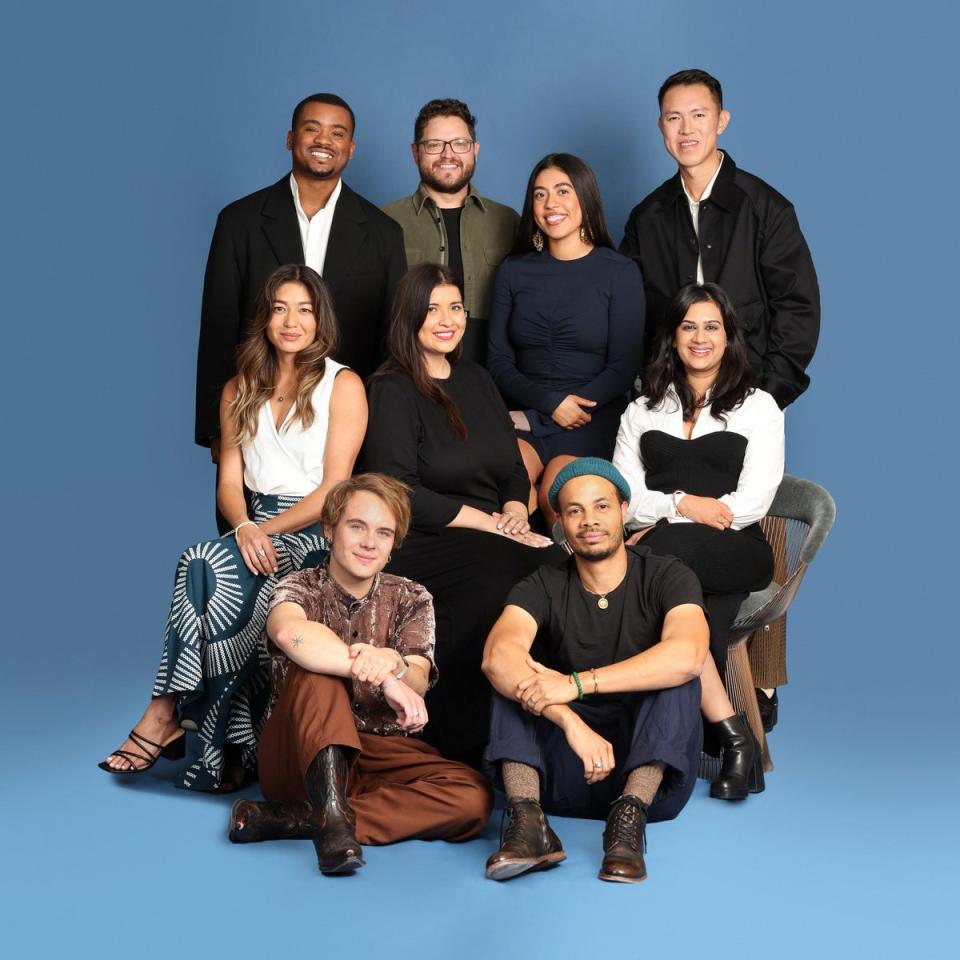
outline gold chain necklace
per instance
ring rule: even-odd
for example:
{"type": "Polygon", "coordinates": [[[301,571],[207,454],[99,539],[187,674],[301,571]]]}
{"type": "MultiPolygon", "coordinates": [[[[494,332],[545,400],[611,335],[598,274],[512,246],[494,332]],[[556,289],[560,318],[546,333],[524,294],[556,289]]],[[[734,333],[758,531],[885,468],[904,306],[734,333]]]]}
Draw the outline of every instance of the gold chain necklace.
{"type": "Polygon", "coordinates": [[[606,610],[609,605],[607,594],[612,591],[609,590],[604,593],[599,594],[595,591],[591,590],[584,585],[584,589],[591,595],[597,597],[597,606],[602,610],[606,610]]]}

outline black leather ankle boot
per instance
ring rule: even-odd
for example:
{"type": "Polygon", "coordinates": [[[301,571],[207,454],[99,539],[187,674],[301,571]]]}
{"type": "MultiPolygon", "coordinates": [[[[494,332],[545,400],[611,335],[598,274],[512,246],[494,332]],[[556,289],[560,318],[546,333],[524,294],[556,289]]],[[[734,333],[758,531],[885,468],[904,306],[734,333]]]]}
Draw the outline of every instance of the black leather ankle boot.
{"type": "Polygon", "coordinates": [[[757,701],[763,727],[765,733],[771,732],[778,722],[778,691],[774,689],[772,695],[768,697],[764,690],[760,688],[756,688],[757,701]]]}
{"type": "Polygon", "coordinates": [[[710,797],[728,800],[743,800],[750,793],[761,793],[765,787],[760,747],[744,715],[740,712],[727,719],[711,724],[712,731],[721,747],[722,760],[720,773],[710,786],[710,797]]]}
{"type": "Polygon", "coordinates": [[[325,874],[349,873],[365,865],[361,847],[355,836],[356,816],[346,800],[346,791],[349,767],[344,750],[337,746],[329,746],[318,753],[308,769],[305,779],[306,791],[312,805],[311,823],[313,828],[312,839],[317,855],[319,870],[325,874]]]}
{"type": "Polygon", "coordinates": [[[308,802],[289,803],[240,799],[233,804],[230,815],[228,836],[232,843],[246,843],[287,839],[309,839],[314,835],[311,819],[311,806],[308,802]]]}

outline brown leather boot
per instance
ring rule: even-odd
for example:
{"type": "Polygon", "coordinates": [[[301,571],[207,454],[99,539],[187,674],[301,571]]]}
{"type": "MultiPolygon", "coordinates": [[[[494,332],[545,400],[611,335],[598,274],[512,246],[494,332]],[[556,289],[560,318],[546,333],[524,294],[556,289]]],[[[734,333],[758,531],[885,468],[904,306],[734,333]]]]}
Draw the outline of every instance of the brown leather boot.
{"type": "Polygon", "coordinates": [[[530,799],[508,800],[505,815],[509,817],[507,829],[502,835],[500,848],[487,859],[485,874],[488,878],[501,881],[566,860],[566,855],[558,838],[551,828],[538,801],[530,799]]]}
{"type": "Polygon", "coordinates": [[[270,840],[297,839],[308,839],[312,838],[313,828],[310,821],[311,807],[307,802],[289,803],[240,799],[233,804],[230,815],[228,837],[232,843],[249,843],[270,840]]]}
{"type": "Polygon", "coordinates": [[[604,856],[599,876],[603,880],[632,883],[644,880],[647,875],[643,854],[646,848],[645,831],[647,806],[634,796],[627,795],[621,797],[612,804],[603,836],[604,856]]]}
{"type": "Polygon", "coordinates": [[[343,748],[331,745],[320,751],[308,769],[305,779],[306,790],[312,806],[311,818],[312,836],[320,871],[326,875],[349,873],[365,865],[361,847],[355,836],[356,816],[346,800],[346,791],[349,767],[343,748]]]}

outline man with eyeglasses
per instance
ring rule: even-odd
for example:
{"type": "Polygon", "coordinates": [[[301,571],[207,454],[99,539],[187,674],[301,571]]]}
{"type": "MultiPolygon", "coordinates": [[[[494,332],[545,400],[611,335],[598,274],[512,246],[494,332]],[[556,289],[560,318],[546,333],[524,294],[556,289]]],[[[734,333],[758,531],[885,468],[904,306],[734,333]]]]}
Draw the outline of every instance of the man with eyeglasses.
{"type": "MultiPolygon", "coordinates": [[[[334,357],[365,377],[377,367],[386,354],[386,335],[393,290],[406,268],[402,231],[374,205],[348,187],[340,177],[355,153],[355,116],[349,105],[336,94],[319,93],[306,97],[294,109],[286,144],[292,158],[292,170],[272,185],[227,205],[219,215],[210,248],[204,282],[198,355],[195,442],[210,447],[212,461],[218,464],[220,443],[219,405],[223,385],[236,373],[235,352],[254,313],[262,282],[279,266],[290,263],[305,264],[321,275],[331,290],[341,338],[334,357]]],[[[229,529],[218,510],[218,526],[222,534],[229,529]]]]}
{"type": "Polygon", "coordinates": [[[420,185],[414,194],[387,205],[382,209],[403,227],[407,264],[433,262],[448,266],[463,277],[465,305],[470,318],[463,341],[464,358],[483,364],[486,356],[487,320],[496,268],[513,246],[519,218],[513,209],[480,196],[471,183],[480,146],[475,134],[476,120],[465,103],[455,99],[434,99],[425,105],[416,117],[412,155],[420,174],[420,185]]]}

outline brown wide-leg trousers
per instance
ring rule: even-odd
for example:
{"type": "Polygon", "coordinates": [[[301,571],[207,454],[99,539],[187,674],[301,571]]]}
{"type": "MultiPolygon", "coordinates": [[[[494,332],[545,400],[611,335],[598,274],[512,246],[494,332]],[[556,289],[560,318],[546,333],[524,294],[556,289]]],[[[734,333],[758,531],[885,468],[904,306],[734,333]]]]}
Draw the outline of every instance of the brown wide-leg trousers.
{"type": "Polygon", "coordinates": [[[488,781],[472,768],[441,756],[435,748],[417,739],[400,736],[381,736],[357,731],[352,712],[347,680],[313,673],[291,663],[278,698],[260,740],[258,756],[260,786],[266,800],[297,802],[307,800],[304,780],[308,768],[321,750],[335,744],[353,754],[347,796],[357,818],[356,835],[361,844],[384,844],[411,838],[459,841],[473,837],[485,827],[493,805],[488,781]]]}

